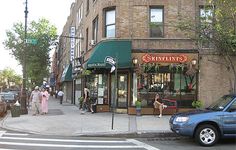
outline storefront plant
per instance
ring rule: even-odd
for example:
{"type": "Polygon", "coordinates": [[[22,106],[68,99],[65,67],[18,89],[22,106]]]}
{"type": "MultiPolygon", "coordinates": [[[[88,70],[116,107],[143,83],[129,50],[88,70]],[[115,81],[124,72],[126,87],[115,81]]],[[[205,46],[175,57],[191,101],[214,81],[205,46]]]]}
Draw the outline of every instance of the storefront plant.
{"type": "Polygon", "coordinates": [[[80,97],[79,99],[78,97],[79,105],[80,110],[82,108],[83,98],[84,97],[80,97]]]}
{"type": "Polygon", "coordinates": [[[142,106],[141,100],[138,99],[135,103],[136,109],[136,115],[140,116],[141,114],[141,104],[142,106]]]}
{"type": "Polygon", "coordinates": [[[192,102],[192,106],[197,109],[200,109],[203,105],[202,101],[198,100],[196,100],[192,102]]]}

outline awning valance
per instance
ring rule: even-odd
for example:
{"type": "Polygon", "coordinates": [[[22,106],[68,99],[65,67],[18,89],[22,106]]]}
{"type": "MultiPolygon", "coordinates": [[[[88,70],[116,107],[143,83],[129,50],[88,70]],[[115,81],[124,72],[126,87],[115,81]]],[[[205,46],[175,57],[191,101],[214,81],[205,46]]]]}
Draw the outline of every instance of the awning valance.
{"type": "Polygon", "coordinates": [[[103,41],[94,47],[94,50],[87,62],[86,64],[86,68],[88,69],[97,68],[111,68],[111,66],[110,64],[105,62],[105,58],[110,57],[112,57],[118,61],[118,65],[117,63],[118,68],[130,68],[131,66],[131,41],[127,40],[111,40],[107,41],[103,41]]]}
{"type": "Polygon", "coordinates": [[[72,64],[68,64],[70,65],[67,65],[65,69],[63,71],[61,78],[61,82],[70,81],[72,81],[72,64]]]}

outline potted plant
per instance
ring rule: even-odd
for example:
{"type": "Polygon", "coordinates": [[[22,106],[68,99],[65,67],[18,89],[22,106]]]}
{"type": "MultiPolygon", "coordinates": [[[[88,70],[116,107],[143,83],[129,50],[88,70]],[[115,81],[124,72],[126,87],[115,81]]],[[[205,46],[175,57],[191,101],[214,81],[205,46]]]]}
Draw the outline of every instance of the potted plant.
{"type": "Polygon", "coordinates": [[[139,116],[141,115],[141,104],[142,104],[140,99],[139,99],[135,102],[136,110],[136,115],[139,116]]]}
{"type": "Polygon", "coordinates": [[[79,108],[82,109],[83,99],[85,98],[81,97],[79,99],[78,97],[79,103],[79,108]]]}
{"type": "Polygon", "coordinates": [[[194,100],[192,103],[192,106],[197,109],[200,109],[203,105],[202,101],[198,100],[194,100]]]}

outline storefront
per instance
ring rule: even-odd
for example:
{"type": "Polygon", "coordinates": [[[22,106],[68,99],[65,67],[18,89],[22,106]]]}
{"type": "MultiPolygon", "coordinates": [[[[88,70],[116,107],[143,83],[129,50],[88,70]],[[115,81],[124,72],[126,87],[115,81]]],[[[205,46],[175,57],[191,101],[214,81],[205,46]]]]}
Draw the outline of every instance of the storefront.
{"type": "Polygon", "coordinates": [[[172,114],[179,110],[179,109],[192,108],[192,101],[197,99],[198,87],[198,53],[195,51],[179,51],[175,50],[171,51],[160,52],[160,50],[154,50],[151,52],[143,50],[140,52],[135,50],[131,50],[131,41],[124,41],[115,40],[111,41],[104,41],[98,44],[94,49],[92,54],[86,62],[86,69],[91,70],[91,74],[87,76],[85,82],[91,91],[90,95],[92,100],[97,102],[97,112],[103,112],[110,111],[114,107],[116,112],[119,112],[131,114],[135,114],[135,102],[139,99],[142,103],[142,114],[153,114],[153,103],[155,95],[157,92],[165,99],[165,103],[170,107],[164,111],[164,114],[172,114]],[[105,62],[108,56],[118,62],[116,69],[117,72],[111,69],[113,65],[105,62]]]}
{"type": "MultiPolygon", "coordinates": [[[[133,53],[132,56],[134,65],[133,78],[133,94],[130,106],[134,106],[137,99],[141,100],[142,104],[142,114],[153,114],[153,104],[155,96],[157,92],[161,95],[164,100],[164,103],[170,107],[163,112],[167,114],[171,114],[183,108],[191,108],[192,101],[197,99],[198,87],[198,66],[197,68],[198,60],[198,53],[193,53],[192,51],[187,53],[178,53],[174,52],[166,53],[133,53]]],[[[134,108],[129,107],[129,114],[134,114],[135,112],[134,108]]]]}
{"type": "Polygon", "coordinates": [[[128,102],[130,97],[129,93],[130,93],[129,87],[130,83],[130,68],[132,67],[131,58],[131,40],[110,40],[106,41],[103,41],[94,47],[93,52],[89,58],[85,63],[86,69],[91,70],[92,73],[88,76],[86,76],[85,83],[90,90],[90,96],[92,102],[97,101],[97,112],[107,112],[114,108],[116,112],[120,112],[127,113],[128,107],[128,102]]]}

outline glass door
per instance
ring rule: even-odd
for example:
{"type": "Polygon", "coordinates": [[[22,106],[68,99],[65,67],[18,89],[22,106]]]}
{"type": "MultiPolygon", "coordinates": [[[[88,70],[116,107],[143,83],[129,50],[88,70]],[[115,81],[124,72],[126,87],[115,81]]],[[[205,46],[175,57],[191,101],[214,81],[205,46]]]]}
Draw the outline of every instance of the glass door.
{"type": "Polygon", "coordinates": [[[127,93],[128,91],[127,86],[128,88],[128,83],[127,78],[128,80],[128,75],[126,74],[118,74],[117,77],[117,81],[116,79],[117,83],[117,102],[115,99],[116,95],[115,93],[116,89],[115,84],[116,83],[115,80],[115,75],[112,75],[112,79],[111,94],[111,99],[113,102],[110,103],[113,104],[114,101],[116,103],[114,105],[118,108],[127,108],[127,99],[128,93],[127,93]]]}

